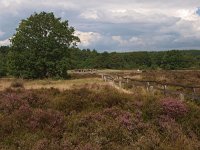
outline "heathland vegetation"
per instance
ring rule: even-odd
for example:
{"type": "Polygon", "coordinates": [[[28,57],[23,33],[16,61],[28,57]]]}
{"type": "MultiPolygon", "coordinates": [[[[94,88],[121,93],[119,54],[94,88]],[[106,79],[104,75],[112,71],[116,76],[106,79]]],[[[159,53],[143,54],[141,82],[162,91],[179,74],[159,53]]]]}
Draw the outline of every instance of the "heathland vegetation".
{"type": "Polygon", "coordinates": [[[10,88],[0,92],[0,149],[6,149],[13,150],[17,149],[52,150],[75,150],[95,150],[104,149],[110,150],[133,149],[161,149],[166,150],[170,149],[185,150],[198,150],[200,147],[200,107],[192,102],[181,101],[175,98],[166,98],[161,94],[157,93],[153,95],[147,93],[143,90],[139,89],[129,94],[124,93],[108,85],[91,84],[78,88],[62,91],[55,89],[26,90],[22,88],[10,88]]]}

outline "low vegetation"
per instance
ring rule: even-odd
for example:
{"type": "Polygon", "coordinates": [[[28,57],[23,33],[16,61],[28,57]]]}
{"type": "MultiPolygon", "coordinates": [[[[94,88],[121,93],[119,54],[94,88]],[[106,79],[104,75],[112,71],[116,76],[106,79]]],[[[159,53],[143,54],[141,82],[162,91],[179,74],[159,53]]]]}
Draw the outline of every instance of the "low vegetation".
{"type": "Polygon", "coordinates": [[[114,149],[112,150],[131,149],[177,149],[194,150],[200,149],[200,109],[199,105],[191,102],[181,101],[178,99],[170,97],[164,97],[158,93],[153,96],[145,92],[136,92],[129,94],[123,93],[108,85],[88,84],[81,88],[62,91],[53,88],[49,89],[32,90],[20,89],[6,89],[0,93],[0,149],[7,149],[11,150],[20,149],[26,150],[27,149],[41,150],[45,149],[54,150],[71,150],[69,149],[85,150],[114,149]]]}

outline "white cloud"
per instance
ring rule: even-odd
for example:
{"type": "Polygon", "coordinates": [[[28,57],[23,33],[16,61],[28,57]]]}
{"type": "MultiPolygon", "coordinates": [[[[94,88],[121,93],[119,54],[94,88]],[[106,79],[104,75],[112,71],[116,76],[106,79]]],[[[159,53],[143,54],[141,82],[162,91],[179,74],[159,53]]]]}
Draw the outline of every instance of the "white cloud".
{"type": "Polygon", "coordinates": [[[121,47],[126,46],[128,45],[133,47],[138,46],[145,46],[144,39],[138,37],[134,37],[134,36],[127,39],[125,39],[120,36],[112,36],[112,40],[117,42],[120,46],[120,47],[123,46],[121,47]]]}
{"type": "Polygon", "coordinates": [[[116,41],[117,42],[122,46],[126,45],[127,43],[128,45],[128,41],[121,38],[123,37],[119,36],[112,36],[112,40],[116,41]]]}
{"type": "Polygon", "coordinates": [[[111,10],[111,12],[116,13],[126,13],[128,11],[125,9],[117,9],[115,10],[111,10]]]}
{"type": "Polygon", "coordinates": [[[81,42],[79,45],[83,47],[86,47],[91,45],[97,42],[101,39],[101,35],[99,33],[91,32],[84,32],[78,31],[77,30],[76,35],[80,38],[81,42]]]}
{"type": "Polygon", "coordinates": [[[80,16],[81,17],[87,19],[92,19],[97,20],[99,17],[96,10],[87,10],[89,11],[82,12],[80,16]]]}
{"type": "Polygon", "coordinates": [[[7,40],[0,41],[0,46],[6,46],[10,45],[10,40],[9,39],[5,39],[7,40]]]}

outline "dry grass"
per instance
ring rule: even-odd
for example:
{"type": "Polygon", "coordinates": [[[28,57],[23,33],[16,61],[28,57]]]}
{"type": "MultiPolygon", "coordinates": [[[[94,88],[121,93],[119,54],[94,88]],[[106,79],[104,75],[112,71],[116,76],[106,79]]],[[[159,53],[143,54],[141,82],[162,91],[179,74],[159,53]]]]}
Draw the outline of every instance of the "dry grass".
{"type": "Polygon", "coordinates": [[[0,91],[1,91],[9,87],[10,87],[11,83],[15,80],[14,79],[6,78],[1,78],[0,81],[0,91]]]}
{"type": "MultiPolygon", "coordinates": [[[[35,89],[48,88],[46,89],[52,88],[56,88],[60,90],[64,90],[68,89],[77,88],[84,86],[87,84],[92,84],[97,83],[101,84],[103,83],[101,79],[99,78],[85,78],[83,79],[64,80],[53,80],[49,79],[43,80],[23,80],[23,82],[25,89],[35,89]]],[[[10,78],[3,78],[5,79],[0,79],[0,91],[4,91],[3,90],[10,87],[11,85],[15,80],[16,79],[10,78]]]]}

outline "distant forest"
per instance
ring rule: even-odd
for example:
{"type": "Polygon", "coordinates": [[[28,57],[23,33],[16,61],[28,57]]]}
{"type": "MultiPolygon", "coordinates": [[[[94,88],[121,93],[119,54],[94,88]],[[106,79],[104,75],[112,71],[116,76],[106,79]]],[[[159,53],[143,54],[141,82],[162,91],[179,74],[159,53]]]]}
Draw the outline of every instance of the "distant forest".
{"type": "MultiPolygon", "coordinates": [[[[68,70],[73,69],[85,68],[108,69],[166,69],[170,70],[179,69],[200,69],[200,50],[173,50],[169,51],[149,52],[125,52],[121,53],[113,52],[110,53],[106,52],[100,53],[95,50],[85,49],[81,50],[77,48],[69,49],[69,60],[65,63],[68,63],[68,70]]],[[[9,63],[9,57],[10,47],[2,46],[0,49],[0,76],[5,76],[9,75],[10,70],[9,63]]]]}
{"type": "Polygon", "coordinates": [[[125,52],[121,53],[113,52],[109,53],[107,52],[99,53],[95,50],[83,49],[84,50],[76,49],[71,52],[72,61],[71,65],[72,64],[71,68],[87,68],[108,69],[165,69],[169,70],[182,69],[200,69],[200,50],[178,50],[151,52],[144,51],[142,52],[125,52]]]}

